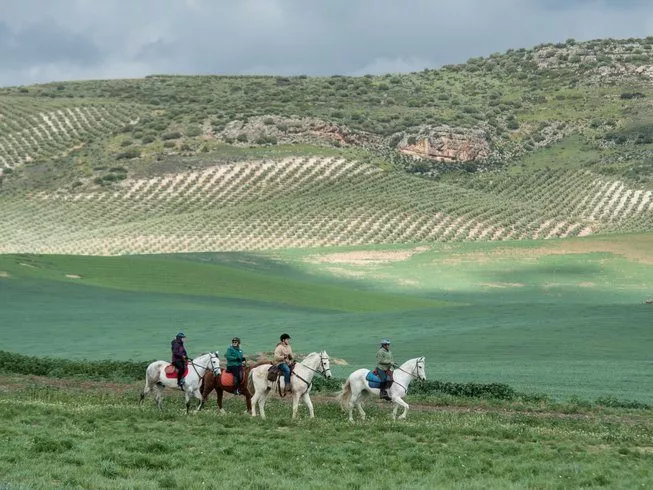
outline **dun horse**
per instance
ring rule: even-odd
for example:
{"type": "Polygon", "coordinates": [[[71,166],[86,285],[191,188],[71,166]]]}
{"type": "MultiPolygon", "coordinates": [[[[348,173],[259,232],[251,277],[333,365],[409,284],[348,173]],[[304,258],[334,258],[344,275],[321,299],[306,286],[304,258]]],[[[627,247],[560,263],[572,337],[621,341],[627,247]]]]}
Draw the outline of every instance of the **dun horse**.
{"type": "MultiPolygon", "coordinates": [[[[316,352],[311,353],[300,363],[295,364],[291,376],[291,394],[293,402],[292,418],[296,418],[300,399],[305,403],[309,411],[309,417],[314,418],[313,406],[309,395],[315,373],[319,373],[331,379],[329,357],[325,350],[320,353],[316,352]]],[[[256,416],[256,404],[259,404],[261,418],[265,419],[265,403],[269,394],[276,387],[276,381],[268,381],[268,371],[272,364],[264,364],[251,368],[248,378],[249,393],[253,393],[251,409],[252,416],[256,416]]],[[[279,379],[279,388],[282,393],[285,387],[283,375],[279,379]]]]}
{"type": "MultiPolygon", "coordinates": [[[[397,419],[397,412],[400,405],[405,409],[398,419],[405,419],[409,406],[402,398],[406,395],[410,382],[414,379],[426,380],[425,365],[425,357],[420,357],[414,359],[408,360],[394,371],[394,381],[388,392],[394,407],[392,414],[393,419],[397,419]]],[[[356,407],[362,419],[366,416],[361,404],[361,400],[363,396],[369,393],[379,396],[380,391],[377,387],[378,383],[372,383],[366,379],[371,370],[366,369],[359,369],[351,374],[344,385],[339,397],[342,408],[347,411],[349,416],[349,421],[353,422],[353,408],[356,407]]]]}
{"type": "MultiPolygon", "coordinates": [[[[224,390],[232,394],[236,388],[232,374],[224,370],[220,375],[215,375],[212,371],[208,371],[204,374],[201,392],[202,396],[202,403],[205,403],[211,392],[215,389],[216,393],[218,409],[221,413],[225,412],[223,408],[223,398],[224,390]]],[[[251,403],[252,395],[248,389],[247,382],[248,369],[244,367],[241,382],[239,389],[241,394],[245,395],[246,409],[246,413],[251,412],[251,403]]]]}
{"type": "MultiPolygon", "coordinates": [[[[185,382],[183,388],[185,395],[187,414],[190,409],[190,400],[191,396],[200,400],[197,410],[198,412],[201,408],[203,401],[200,391],[200,381],[206,372],[210,371],[219,375],[220,371],[219,358],[218,351],[202,355],[188,362],[186,369],[187,373],[184,378],[185,382]]],[[[159,360],[151,363],[146,370],[146,377],[144,389],[140,396],[140,403],[142,404],[145,397],[154,389],[156,402],[159,409],[162,409],[162,395],[164,387],[174,388],[178,389],[176,371],[169,369],[170,363],[166,361],[159,360]],[[171,372],[166,372],[166,368],[171,372]]]]}

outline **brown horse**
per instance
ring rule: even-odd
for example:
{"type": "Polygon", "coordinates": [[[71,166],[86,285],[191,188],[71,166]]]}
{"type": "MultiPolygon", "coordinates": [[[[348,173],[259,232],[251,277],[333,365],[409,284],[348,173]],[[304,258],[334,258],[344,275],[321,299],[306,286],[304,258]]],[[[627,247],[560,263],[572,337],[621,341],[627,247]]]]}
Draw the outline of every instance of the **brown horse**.
{"type": "MultiPolygon", "coordinates": [[[[215,388],[217,399],[218,408],[221,413],[225,413],[223,406],[223,395],[224,391],[231,393],[235,392],[236,387],[233,383],[233,375],[223,369],[221,374],[217,376],[210,371],[206,372],[203,378],[201,391],[202,399],[202,404],[206,402],[209,395],[215,388]]],[[[245,396],[246,406],[246,413],[251,413],[251,400],[252,396],[247,387],[248,373],[248,368],[244,366],[239,390],[241,394],[245,396]]]]}

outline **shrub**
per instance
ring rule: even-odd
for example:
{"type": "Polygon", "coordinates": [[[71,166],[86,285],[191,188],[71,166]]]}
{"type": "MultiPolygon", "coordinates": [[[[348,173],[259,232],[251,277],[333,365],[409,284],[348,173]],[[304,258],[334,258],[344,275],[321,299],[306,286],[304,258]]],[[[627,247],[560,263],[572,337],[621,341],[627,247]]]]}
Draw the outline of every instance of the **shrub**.
{"type": "Polygon", "coordinates": [[[135,148],[133,148],[117,154],[116,158],[117,160],[124,159],[128,159],[137,158],[141,156],[141,151],[135,148]]]}
{"type": "Polygon", "coordinates": [[[200,126],[196,124],[192,124],[187,127],[185,132],[186,136],[190,137],[194,137],[198,136],[202,134],[202,130],[200,126]]]}
{"type": "Polygon", "coordinates": [[[168,140],[177,139],[181,138],[182,134],[178,131],[171,131],[173,132],[168,132],[163,134],[161,137],[164,140],[168,140]]]}
{"type": "Polygon", "coordinates": [[[241,133],[236,138],[237,141],[242,142],[247,142],[248,140],[247,134],[241,133]]]}
{"type": "Polygon", "coordinates": [[[265,145],[269,144],[272,145],[276,145],[277,143],[277,138],[273,136],[266,136],[265,135],[258,137],[255,141],[255,143],[261,145],[265,145]]]}

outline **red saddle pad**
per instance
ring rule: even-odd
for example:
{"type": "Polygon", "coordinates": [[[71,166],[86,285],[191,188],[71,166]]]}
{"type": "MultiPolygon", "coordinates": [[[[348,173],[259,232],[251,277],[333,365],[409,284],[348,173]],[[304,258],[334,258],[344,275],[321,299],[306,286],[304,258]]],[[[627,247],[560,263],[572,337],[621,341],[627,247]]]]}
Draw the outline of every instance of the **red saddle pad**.
{"type": "MultiPolygon", "coordinates": [[[[170,364],[165,368],[165,373],[167,378],[174,379],[178,378],[177,377],[177,371],[174,365],[170,364]]],[[[186,367],[183,376],[187,376],[188,372],[188,364],[186,364],[186,367]]]]}
{"type": "Polygon", "coordinates": [[[233,374],[225,370],[224,369],[221,373],[221,377],[220,381],[222,386],[225,387],[229,387],[234,386],[234,378],[233,374]]]}

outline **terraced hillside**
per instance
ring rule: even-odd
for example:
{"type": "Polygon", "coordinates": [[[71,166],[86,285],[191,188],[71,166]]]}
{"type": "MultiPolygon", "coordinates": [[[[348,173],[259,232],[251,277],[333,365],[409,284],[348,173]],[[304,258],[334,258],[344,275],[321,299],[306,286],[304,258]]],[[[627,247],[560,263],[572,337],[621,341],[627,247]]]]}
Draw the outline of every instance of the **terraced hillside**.
{"type": "Polygon", "coordinates": [[[304,158],[299,157],[210,166],[202,170],[179,172],[152,178],[126,179],[116,187],[87,192],[63,189],[37,192],[23,199],[4,200],[4,225],[0,233],[0,253],[18,252],[109,255],[128,253],[158,253],[178,251],[245,250],[276,248],[471,240],[497,240],[564,237],[614,231],[644,231],[653,229],[653,192],[584,172],[564,170],[545,170],[495,181],[495,177],[483,175],[457,183],[445,183],[423,179],[342,158],[304,158]]]}
{"type": "Polygon", "coordinates": [[[509,240],[561,237],[653,229],[653,38],[548,44],[470,60],[466,63],[412,74],[356,77],[149,77],[144,79],[62,83],[0,89],[0,210],[0,253],[121,254],[477,240],[509,240]]]}

